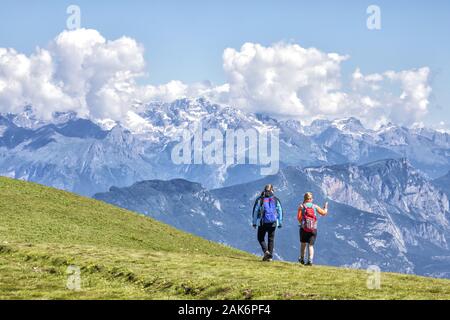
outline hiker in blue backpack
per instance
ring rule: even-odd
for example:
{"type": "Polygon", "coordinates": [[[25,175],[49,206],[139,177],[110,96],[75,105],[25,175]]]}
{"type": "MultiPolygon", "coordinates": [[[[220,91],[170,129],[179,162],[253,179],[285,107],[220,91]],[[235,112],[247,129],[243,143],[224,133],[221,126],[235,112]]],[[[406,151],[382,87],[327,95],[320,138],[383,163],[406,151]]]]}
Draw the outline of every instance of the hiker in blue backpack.
{"type": "Polygon", "coordinates": [[[275,232],[277,227],[282,228],[283,213],[281,204],[279,200],[274,194],[274,189],[272,184],[266,185],[264,190],[256,200],[253,207],[253,226],[254,228],[258,227],[257,237],[262,249],[264,255],[263,257],[263,261],[272,261],[273,255],[275,232]],[[265,239],[266,234],[268,234],[268,244],[266,244],[265,239]]]}

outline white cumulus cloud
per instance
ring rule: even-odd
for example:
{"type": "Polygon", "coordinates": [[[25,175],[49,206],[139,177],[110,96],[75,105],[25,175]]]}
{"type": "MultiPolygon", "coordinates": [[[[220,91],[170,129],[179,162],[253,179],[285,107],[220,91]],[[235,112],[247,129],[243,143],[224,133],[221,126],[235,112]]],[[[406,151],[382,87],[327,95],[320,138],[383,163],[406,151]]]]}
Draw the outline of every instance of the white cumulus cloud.
{"type": "Polygon", "coordinates": [[[352,74],[348,86],[344,85],[344,79],[341,69],[341,64],[350,58],[346,55],[323,52],[315,48],[303,48],[296,44],[279,43],[267,47],[253,43],[245,43],[239,51],[231,48],[226,49],[223,55],[223,63],[229,86],[229,102],[253,112],[262,112],[282,116],[310,120],[314,118],[329,118],[355,116],[365,121],[367,125],[374,126],[390,121],[408,125],[421,120],[427,114],[431,89],[429,82],[430,69],[426,67],[418,69],[406,70],[397,72],[393,71],[364,75],[359,68],[352,74]]]}
{"type": "Polygon", "coordinates": [[[430,70],[427,66],[422,68],[399,71],[389,71],[367,75],[363,75],[359,68],[352,74],[352,83],[354,103],[359,103],[366,108],[366,115],[370,115],[373,117],[386,117],[386,121],[392,121],[402,124],[410,125],[416,122],[420,122],[427,115],[430,102],[429,100],[432,89],[429,83],[430,79],[430,70]]]}
{"type": "Polygon", "coordinates": [[[313,48],[305,49],[298,45],[281,43],[268,47],[252,43],[245,43],[239,51],[229,48],[225,50],[223,56],[223,65],[229,85],[229,98],[230,102],[248,110],[288,116],[310,116],[318,113],[322,114],[337,115],[346,104],[346,93],[340,91],[341,63],[349,57],[333,53],[327,54],[313,48]]]}
{"type": "Polygon", "coordinates": [[[63,31],[45,48],[38,48],[29,56],[22,54],[13,49],[0,48],[0,112],[19,112],[27,105],[32,105],[40,117],[49,118],[54,111],[75,111],[81,116],[102,119],[120,120],[127,117],[135,102],[145,103],[154,100],[169,102],[179,98],[204,96],[215,102],[230,104],[248,111],[307,120],[315,118],[331,118],[351,116],[359,117],[369,125],[393,120],[402,124],[411,124],[422,120],[428,111],[431,88],[429,84],[430,69],[426,67],[412,70],[390,71],[364,75],[359,68],[348,78],[343,76],[341,67],[350,56],[334,53],[327,53],[315,48],[304,48],[297,44],[282,43],[266,46],[255,43],[246,43],[240,49],[226,48],[223,54],[223,67],[227,82],[218,86],[207,82],[188,84],[175,80],[159,85],[140,85],[137,80],[147,75],[143,46],[132,38],[124,37],[114,40],[107,40],[98,31],[90,29],[80,29],[72,31],[63,31]]]}
{"type": "Polygon", "coordinates": [[[125,116],[134,102],[142,98],[149,99],[173,100],[182,95],[186,90],[186,86],[178,81],[173,81],[167,84],[158,86],[138,86],[135,80],[145,74],[144,48],[133,39],[124,37],[111,41],[106,40],[98,31],[90,29],[80,29],[72,31],[64,31],[55,38],[46,49],[38,49],[30,57],[19,53],[12,49],[0,48],[0,112],[20,112],[25,105],[32,105],[38,115],[44,118],[48,118],[56,111],[63,111],[74,110],[81,116],[97,118],[107,118],[119,120],[125,116]]]}
{"type": "Polygon", "coordinates": [[[430,70],[427,66],[423,68],[398,72],[389,71],[385,73],[385,76],[392,81],[399,81],[402,92],[399,98],[393,101],[391,117],[394,121],[410,123],[416,120],[421,120],[428,113],[429,99],[432,89],[428,82],[429,82],[430,70]]]}
{"type": "Polygon", "coordinates": [[[73,103],[72,98],[64,92],[61,84],[54,81],[54,66],[49,51],[38,49],[34,54],[29,57],[22,54],[18,53],[13,49],[0,48],[0,101],[1,111],[5,112],[18,112],[22,110],[25,105],[32,103],[36,109],[42,110],[42,113],[47,113],[45,109],[56,107],[63,111],[76,107],[73,103]]]}

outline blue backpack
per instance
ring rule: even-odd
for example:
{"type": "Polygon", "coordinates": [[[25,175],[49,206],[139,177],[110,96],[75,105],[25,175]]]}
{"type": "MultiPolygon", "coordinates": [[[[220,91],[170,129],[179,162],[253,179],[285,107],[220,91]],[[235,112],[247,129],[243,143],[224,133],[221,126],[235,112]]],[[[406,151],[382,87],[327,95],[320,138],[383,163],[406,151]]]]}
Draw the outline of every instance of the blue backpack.
{"type": "Polygon", "coordinates": [[[262,204],[261,207],[261,215],[263,223],[273,223],[277,221],[277,216],[278,214],[276,209],[277,203],[276,197],[272,196],[270,197],[265,197],[261,199],[262,204]]]}

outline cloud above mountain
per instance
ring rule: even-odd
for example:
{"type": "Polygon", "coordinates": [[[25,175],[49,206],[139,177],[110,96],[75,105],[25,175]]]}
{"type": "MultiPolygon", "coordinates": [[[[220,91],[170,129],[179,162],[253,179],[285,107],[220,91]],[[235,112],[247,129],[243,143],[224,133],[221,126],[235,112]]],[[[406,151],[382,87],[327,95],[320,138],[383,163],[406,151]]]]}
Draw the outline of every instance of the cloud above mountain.
{"type": "Polygon", "coordinates": [[[73,110],[82,116],[98,118],[108,118],[119,120],[126,114],[132,104],[141,97],[174,99],[185,94],[186,86],[177,81],[159,86],[138,86],[135,80],[145,75],[144,48],[133,39],[124,37],[111,41],[106,40],[98,31],[90,29],[80,29],[73,31],[64,31],[55,38],[46,49],[38,48],[35,53],[29,56],[19,53],[13,49],[0,48],[0,107],[2,112],[20,112],[25,105],[32,105],[39,115],[44,118],[49,118],[54,111],[66,111],[73,110]]]}
{"type": "Polygon", "coordinates": [[[268,47],[246,42],[239,51],[229,48],[223,53],[224,68],[230,88],[229,99],[232,103],[255,112],[264,112],[282,116],[308,119],[326,117],[341,117],[356,116],[362,118],[369,125],[375,126],[390,121],[402,124],[412,124],[423,119],[428,111],[431,88],[429,84],[430,69],[426,67],[396,72],[394,71],[365,75],[358,69],[352,74],[350,85],[346,86],[343,80],[341,65],[350,58],[349,56],[323,52],[315,48],[306,49],[296,44],[279,43],[268,47]]]}
{"type": "Polygon", "coordinates": [[[328,54],[313,48],[306,49],[296,44],[276,44],[270,47],[265,47],[259,44],[245,43],[239,51],[227,47],[223,55],[223,66],[230,86],[229,99],[235,104],[250,110],[282,115],[310,116],[314,114],[335,115],[340,111],[341,106],[346,104],[347,94],[340,90],[341,62],[349,58],[333,53],[328,54]]]}
{"type": "Polygon", "coordinates": [[[45,48],[37,48],[33,54],[27,56],[12,49],[0,48],[0,112],[20,112],[25,105],[32,105],[40,117],[47,118],[55,111],[75,110],[81,116],[119,120],[124,117],[136,102],[147,102],[152,100],[171,101],[178,98],[204,96],[216,102],[230,104],[248,111],[266,113],[281,117],[293,117],[306,120],[317,118],[356,116],[364,120],[370,125],[391,121],[403,124],[410,124],[422,120],[428,111],[431,88],[429,83],[430,71],[427,67],[412,70],[394,71],[365,75],[358,68],[352,75],[350,81],[344,81],[341,65],[351,57],[335,53],[327,53],[314,48],[304,48],[297,44],[281,43],[265,46],[255,43],[246,43],[240,49],[226,48],[223,54],[223,67],[227,82],[221,85],[206,83],[186,84],[177,80],[156,86],[138,84],[138,79],[147,76],[144,48],[134,39],[125,36],[115,40],[107,40],[98,31],[90,29],[80,29],[72,31],[63,31],[45,48]]]}
{"type": "Polygon", "coordinates": [[[377,112],[378,119],[386,118],[397,123],[410,124],[417,122],[421,122],[428,112],[429,100],[432,89],[429,83],[430,70],[427,66],[422,68],[397,72],[393,71],[387,71],[381,74],[379,73],[363,75],[359,68],[352,74],[352,85],[354,93],[368,110],[377,112]],[[361,97],[362,92],[366,95],[361,97]],[[396,90],[400,93],[395,94],[396,90]]]}

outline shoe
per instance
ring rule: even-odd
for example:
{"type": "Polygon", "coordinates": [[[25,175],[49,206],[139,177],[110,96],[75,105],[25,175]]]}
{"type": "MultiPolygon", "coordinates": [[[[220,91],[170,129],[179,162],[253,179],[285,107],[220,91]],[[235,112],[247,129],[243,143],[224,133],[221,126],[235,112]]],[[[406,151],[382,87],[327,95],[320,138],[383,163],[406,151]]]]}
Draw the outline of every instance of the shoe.
{"type": "Polygon", "coordinates": [[[314,264],[310,261],[309,260],[306,264],[306,266],[311,266],[314,264]]]}
{"type": "Polygon", "coordinates": [[[269,251],[266,251],[264,254],[262,261],[268,261],[272,259],[271,255],[269,251]]]}
{"type": "Polygon", "coordinates": [[[305,265],[305,262],[303,258],[299,258],[298,261],[301,265],[305,265]]]}

